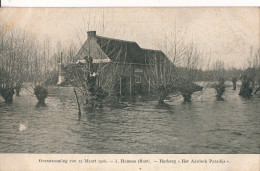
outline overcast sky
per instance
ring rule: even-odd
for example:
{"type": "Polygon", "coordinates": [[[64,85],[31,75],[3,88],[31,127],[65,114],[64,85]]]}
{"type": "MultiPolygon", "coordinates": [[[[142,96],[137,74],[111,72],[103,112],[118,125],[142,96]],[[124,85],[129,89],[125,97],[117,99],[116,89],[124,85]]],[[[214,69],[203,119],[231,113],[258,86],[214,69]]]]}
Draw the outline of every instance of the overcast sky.
{"type": "Polygon", "coordinates": [[[86,29],[93,30],[97,30],[97,34],[120,39],[125,39],[137,42],[141,47],[148,48],[154,48],[159,49],[160,45],[165,44],[166,37],[170,38],[175,29],[175,22],[178,33],[180,39],[191,40],[206,54],[211,57],[211,61],[221,59],[225,61],[227,66],[242,67],[246,67],[245,59],[249,57],[250,53],[250,46],[255,52],[259,47],[259,33],[260,29],[259,22],[260,9],[255,7],[253,8],[0,8],[0,21],[8,26],[16,25],[24,27],[35,35],[41,40],[48,37],[54,42],[60,40],[62,44],[67,44],[73,40],[76,41],[77,30],[85,23],[86,29]],[[105,32],[102,32],[102,24],[104,20],[105,32]]]}

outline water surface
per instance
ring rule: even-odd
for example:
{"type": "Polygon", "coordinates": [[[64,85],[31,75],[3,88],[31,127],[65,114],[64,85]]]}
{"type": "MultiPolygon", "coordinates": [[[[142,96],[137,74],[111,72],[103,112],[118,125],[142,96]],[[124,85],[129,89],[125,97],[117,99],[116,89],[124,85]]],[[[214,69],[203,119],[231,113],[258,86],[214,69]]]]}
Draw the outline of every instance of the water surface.
{"type": "Polygon", "coordinates": [[[214,89],[208,88],[201,93],[197,93],[193,95],[191,103],[184,103],[181,96],[173,97],[166,101],[169,106],[162,107],[158,107],[156,101],[149,101],[144,98],[138,97],[135,102],[122,102],[121,107],[114,108],[106,106],[101,110],[89,111],[82,107],[82,115],[80,121],[78,117],[77,105],[74,96],[72,88],[66,87],[60,88],[51,88],[49,97],[46,100],[46,106],[36,106],[37,102],[36,98],[27,90],[23,89],[20,96],[14,98],[14,103],[10,105],[5,104],[0,98],[0,153],[118,153],[218,153],[259,153],[260,145],[260,132],[259,125],[260,103],[260,95],[255,95],[249,99],[245,99],[237,95],[240,87],[235,91],[228,87],[223,95],[224,101],[217,101],[215,95],[214,89]]]}

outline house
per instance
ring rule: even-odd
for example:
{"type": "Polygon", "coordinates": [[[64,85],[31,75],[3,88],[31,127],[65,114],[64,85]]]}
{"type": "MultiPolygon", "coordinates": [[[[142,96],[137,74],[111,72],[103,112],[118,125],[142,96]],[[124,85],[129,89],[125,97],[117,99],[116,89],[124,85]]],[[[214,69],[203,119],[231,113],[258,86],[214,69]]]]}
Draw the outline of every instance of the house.
{"type": "Polygon", "coordinates": [[[96,85],[101,87],[109,92],[122,95],[137,94],[145,94],[153,92],[159,84],[163,84],[168,78],[166,73],[171,71],[170,70],[173,65],[163,52],[159,50],[145,49],[140,47],[136,42],[104,37],[96,35],[96,31],[87,31],[88,37],[86,41],[82,46],[78,52],[75,57],[79,64],[86,65],[86,59],[91,59],[94,68],[93,72],[97,77],[96,85]]]}

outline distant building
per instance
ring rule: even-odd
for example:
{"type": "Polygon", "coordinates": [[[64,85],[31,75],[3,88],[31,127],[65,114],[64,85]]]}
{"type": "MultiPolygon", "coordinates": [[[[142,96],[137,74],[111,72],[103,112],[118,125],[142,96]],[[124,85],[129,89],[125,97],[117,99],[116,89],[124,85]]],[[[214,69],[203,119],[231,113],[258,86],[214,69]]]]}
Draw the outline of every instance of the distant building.
{"type": "Polygon", "coordinates": [[[110,38],[100,36],[96,35],[96,31],[89,31],[87,40],[83,45],[78,52],[75,57],[79,64],[86,65],[86,59],[91,59],[93,62],[94,70],[93,74],[97,75],[98,79],[96,84],[109,92],[123,95],[136,94],[146,94],[151,92],[155,90],[158,85],[164,82],[167,66],[174,66],[171,62],[162,51],[141,48],[136,42],[130,41],[121,40],[110,38]]]}

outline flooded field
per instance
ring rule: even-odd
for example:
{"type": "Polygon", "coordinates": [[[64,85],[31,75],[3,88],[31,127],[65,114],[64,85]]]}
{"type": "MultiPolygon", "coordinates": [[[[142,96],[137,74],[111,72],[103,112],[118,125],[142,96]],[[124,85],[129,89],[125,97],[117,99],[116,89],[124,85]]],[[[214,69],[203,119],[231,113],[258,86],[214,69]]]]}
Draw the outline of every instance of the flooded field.
{"type": "Polygon", "coordinates": [[[79,121],[76,101],[73,92],[72,88],[66,87],[52,89],[44,107],[36,107],[37,102],[36,98],[25,89],[23,89],[20,96],[14,98],[14,103],[10,105],[5,104],[1,97],[0,102],[0,153],[7,153],[235,153],[260,153],[260,129],[259,125],[260,117],[260,97],[259,93],[248,99],[244,99],[238,95],[239,88],[235,91],[228,87],[224,95],[224,101],[216,101],[215,90],[211,88],[207,89],[201,93],[194,94],[191,103],[184,103],[181,96],[174,97],[165,102],[170,105],[163,107],[157,107],[157,101],[149,101],[137,96],[136,101],[131,103],[125,102],[122,108],[103,107],[105,109],[98,111],[88,111],[83,108],[81,119],[79,121]]]}

